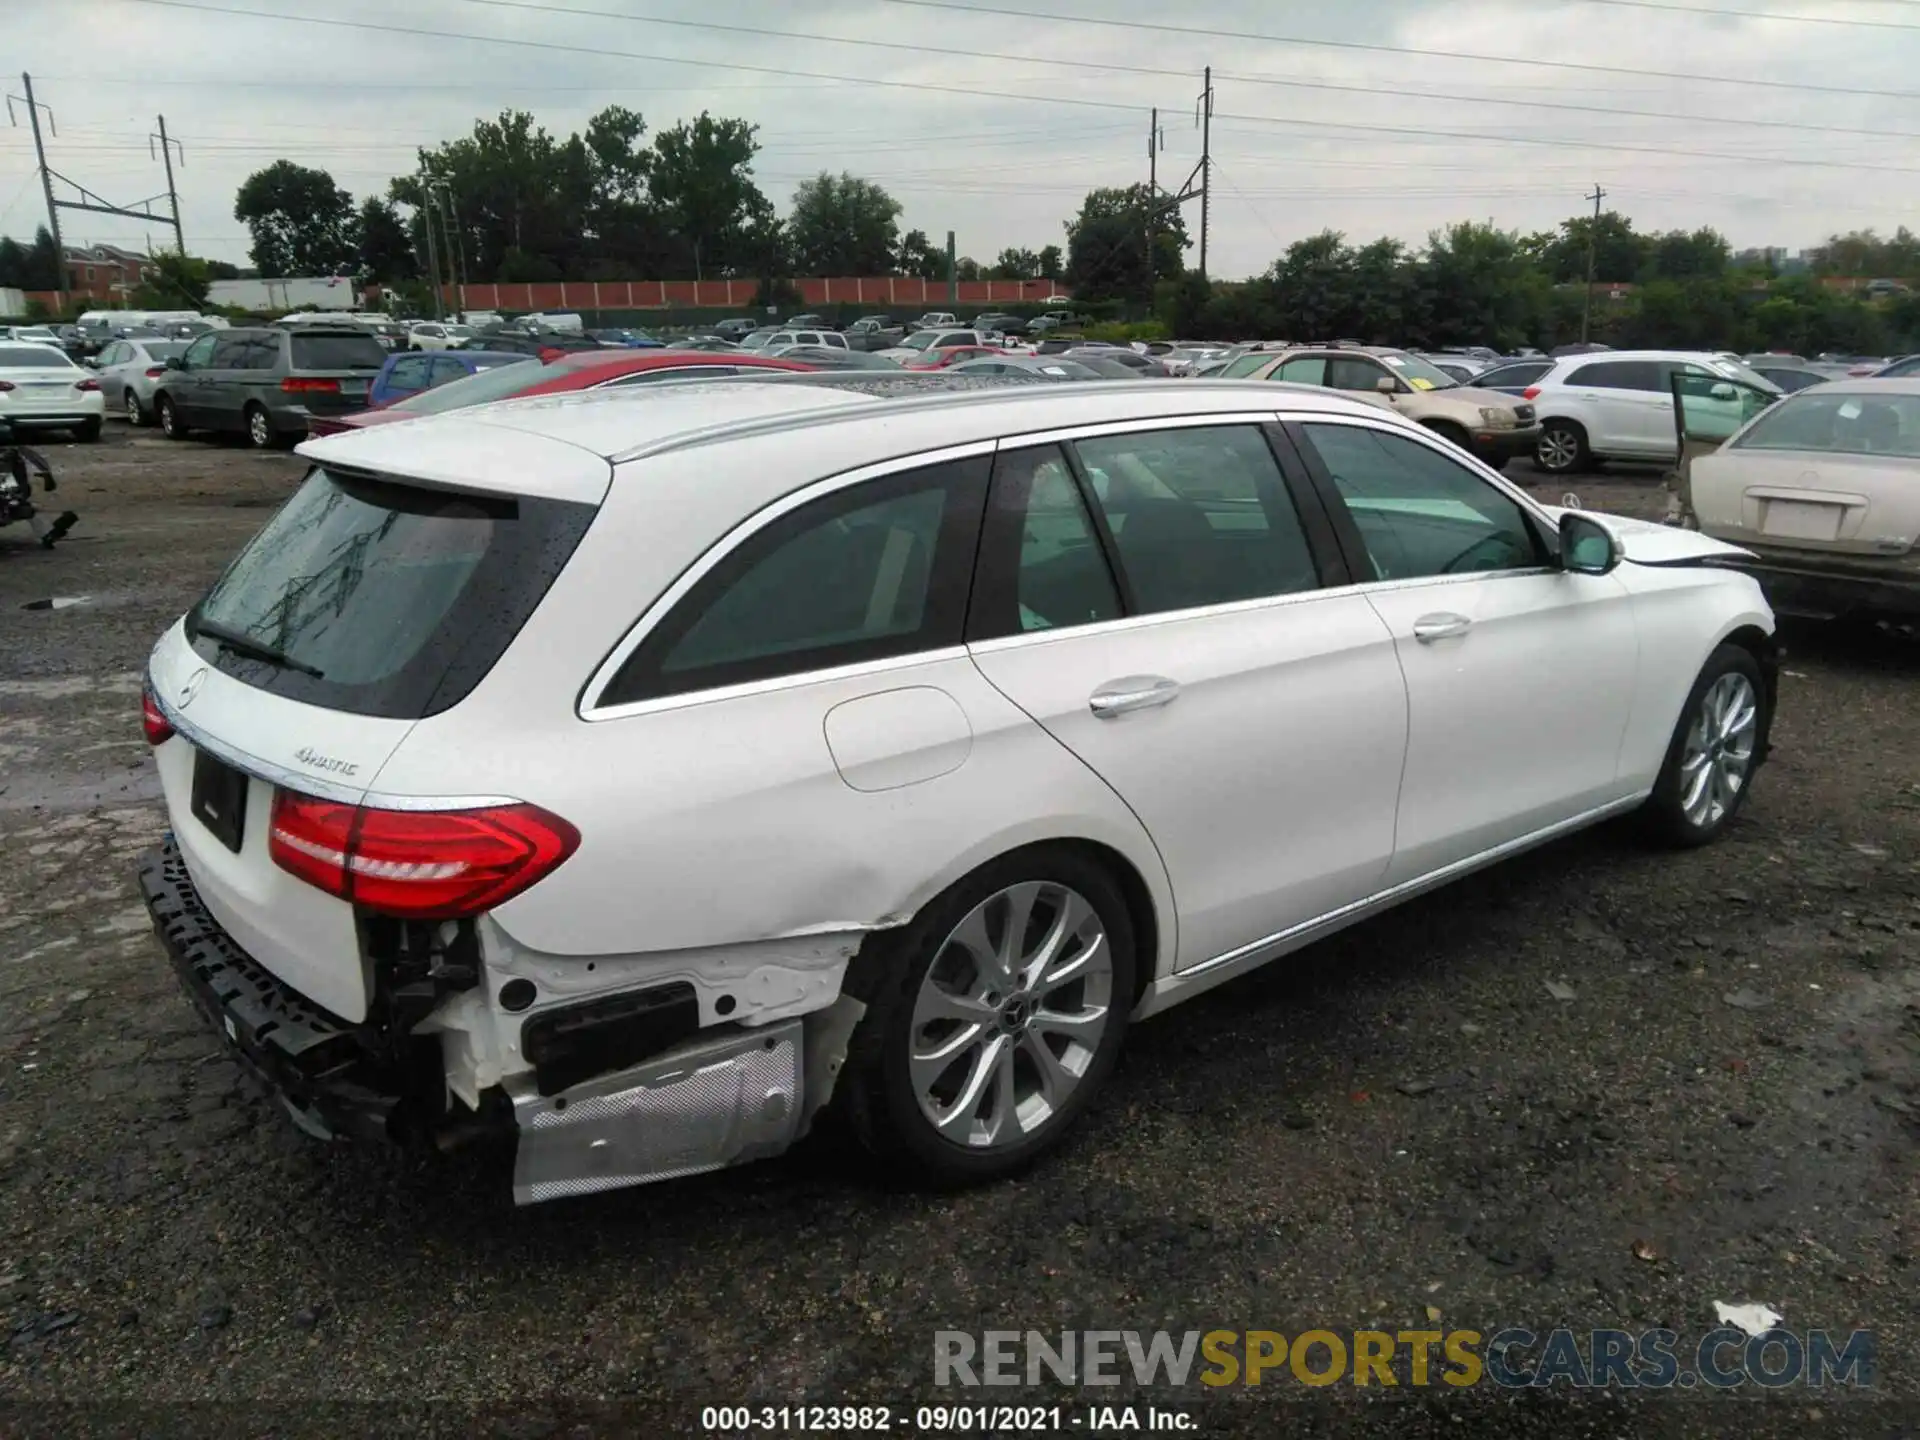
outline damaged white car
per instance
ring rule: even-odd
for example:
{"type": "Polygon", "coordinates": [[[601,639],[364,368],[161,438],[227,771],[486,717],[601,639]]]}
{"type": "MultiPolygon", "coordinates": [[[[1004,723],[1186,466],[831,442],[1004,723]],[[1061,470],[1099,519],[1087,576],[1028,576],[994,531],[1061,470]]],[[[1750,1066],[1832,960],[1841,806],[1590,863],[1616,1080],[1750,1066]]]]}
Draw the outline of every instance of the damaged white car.
{"type": "Polygon", "coordinates": [[[1732,548],[1698,534],[1543,509],[1495,473],[1400,418],[1326,391],[1233,382],[1027,386],[959,393],[851,378],[702,384],[512,402],[306,443],[307,481],[153,652],[143,708],[173,827],[140,876],[158,932],[190,996],[308,1130],[439,1144],[495,1134],[516,1144],[515,1196],[530,1202],[720,1168],[786,1149],[831,1102],[876,1152],[937,1183],[1002,1175],[1057,1142],[1108,1077],[1127,1025],[1402,899],[1570,830],[1637,808],[1672,842],[1708,841],[1734,817],[1765,754],[1774,697],[1773,616],[1732,548]]]}

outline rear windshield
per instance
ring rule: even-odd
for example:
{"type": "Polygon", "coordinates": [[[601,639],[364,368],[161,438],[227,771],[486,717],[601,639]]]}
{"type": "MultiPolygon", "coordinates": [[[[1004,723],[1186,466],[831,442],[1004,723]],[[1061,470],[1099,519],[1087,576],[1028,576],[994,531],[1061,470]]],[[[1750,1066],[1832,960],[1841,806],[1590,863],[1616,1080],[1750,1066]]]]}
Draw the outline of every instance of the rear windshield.
{"type": "Polygon", "coordinates": [[[442,490],[315,469],[292,498],[242,552],[186,619],[187,636],[203,660],[251,685],[298,701],[365,715],[410,719],[432,715],[458,702],[491,669],[575,549],[595,512],[593,505],[442,490]]]}
{"type": "Polygon", "coordinates": [[[391,410],[415,414],[438,413],[510,397],[552,376],[545,366],[532,363],[534,357],[523,357],[521,363],[503,357],[486,362],[487,367],[470,376],[450,382],[392,405],[391,410]]]}
{"type": "Polygon", "coordinates": [[[291,363],[295,370],[381,369],[389,353],[372,334],[351,335],[339,334],[311,335],[294,334],[291,338],[291,363]]]}
{"type": "Polygon", "coordinates": [[[64,352],[48,347],[28,345],[0,345],[0,368],[76,368],[64,352]]]}
{"type": "Polygon", "coordinates": [[[1891,393],[1846,393],[1824,387],[1790,396],[1756,418],[1735,444],[1735,448],[1920,458],[1920,395],[1891,393]]]}

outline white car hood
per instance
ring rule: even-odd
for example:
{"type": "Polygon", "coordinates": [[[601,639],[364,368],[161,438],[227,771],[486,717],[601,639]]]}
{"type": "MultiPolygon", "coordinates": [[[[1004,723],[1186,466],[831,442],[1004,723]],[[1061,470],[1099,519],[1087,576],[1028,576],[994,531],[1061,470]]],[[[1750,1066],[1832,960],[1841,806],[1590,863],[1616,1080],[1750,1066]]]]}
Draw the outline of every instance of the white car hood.
{"type": "Polygon", "coordinates": [[[1557,506],[1542,506],[1556,526],[1564,513],[1579,513],[1605,526],[1619,539],[1625,561],[1650,566],[1681,565],[1717,560],[1756,559],[1751,551],[1713,538],[1695,530],[1597,512],[1557,506]]]}

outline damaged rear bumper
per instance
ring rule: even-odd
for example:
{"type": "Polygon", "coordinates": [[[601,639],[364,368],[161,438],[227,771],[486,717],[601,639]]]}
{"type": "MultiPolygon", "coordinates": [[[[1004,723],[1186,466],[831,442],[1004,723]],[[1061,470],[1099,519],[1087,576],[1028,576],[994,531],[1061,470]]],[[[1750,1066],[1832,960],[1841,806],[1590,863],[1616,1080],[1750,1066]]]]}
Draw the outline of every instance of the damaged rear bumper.
{"type": "Polygon", "coordinates": [[[633,1053],[630,1023],[622,1068],[583,1075],[581,1047],[556,1045],[550,1015],[543,1029],[528,1023],[520,1048],[534,1064],[483,1093],[477,1112],[450,1094],[437,1036],[428,1031],[395,1037],[382,1027],[377,1005],[366,1024],[352,1024],[318,1007],[263,968],[224,931],[201,903],[171,836],[139,866],[139,885],[158,935],[185,992],[241,1062],[279,1098],[303,1130],[322,1138],[346,1137],[447,1147],[474,1138],[515,1139],[514,1193],[521,1205],[700,1173],[779,1154],[801,1137],[830,1092],[862,1006],[847,996],[814,1013],[753,1027],[723,1024],[688,1033],[678,1025],[657,1029],[644,1057],[633,1053]]]}

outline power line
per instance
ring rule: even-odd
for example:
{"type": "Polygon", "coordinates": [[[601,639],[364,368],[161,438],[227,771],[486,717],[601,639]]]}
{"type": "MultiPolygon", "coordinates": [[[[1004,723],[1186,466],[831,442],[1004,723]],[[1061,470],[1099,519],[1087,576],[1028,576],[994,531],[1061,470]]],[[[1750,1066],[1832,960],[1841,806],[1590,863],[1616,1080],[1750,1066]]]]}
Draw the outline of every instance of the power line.
{"type": "MultiPolygon", "coordinates": [[[[1190,71],[1158,67],[1078,60],[794,31],[765,27],[631,15],[618,12],[519,0],[460,0],[464,3],[500,9],[623,21],[638,24],[971,59],[1045,65],[1109,74],[1118,73],[1160,78],[1190,78],[1190,71]]],[[[1420,98],[1452,103],[1491,104],[1620,117],[1865,136],[1878,139],[1897,138],[1920,139],[1920,132],[1889,131],[1883,128],[1830,125],[1747,116],[1722,116],[1639,110],[1597,104],[1425,91],[1420,98]]],[[[1220,78],[1265,86],[1408,98],[1404,88],[1296,79],[1257,73],[1220,71],[1220,78]]],[[[1642,0],[1590,0],[1594,3],[1638,3],[1642,0]]]]}
{"type": "Polygon", "coordinates": [[[1657,71],[1642,68],[1390,45],[1374,42],[1332,40],[1089,16],[1067,15],[1046,11],[960,3],[956,0],[883,0],[889,4],[1054,23],[1094,25],[1167,34],[1406,56],[1423,59],[1447,59],[1525,67],[1530,70],[1561,70],[1629,77],[1638,80],[1659,79],[1838,95],[1909,100],[1920,99],[1920,91],[1895,91],[1868,89],[1850,85],[1825,85],[1706,74],[1657,71]]]}
{"type": "Polygon", "coordinates": [[[1584,3],[1609,5],[1700,16],[1823,25],[1911,31],[1920,30],[1920,25],[1890,21],[1777,12],[1760,12],[1698,7],[1672,3],[1668,0],[1584,0],[1584,3]]]}
{"type": "MultiPolygon", "coordinates": [[[[1220,114],[1215,118],[1312,129],[1347,129],[1373,133],[1500,142],[1510,144],[1679,156],[1735,162],[1750,166],[1760,163],[1920,175],[1920,168],[1880,165],[1839,159],[1768,156],[1758,163],[1753,155],[1530,135],[1495,136],[1425,127],[1391,126],[1357,122],[1326,122],[1282,117],[1220,114]]],[[[266,14],[206,4],[196,0],[131,0],[141,4],[290,23],[408,35],[423,38],[466,40],[505,46],[811,78],[822,78],[821,73],[731,61],[699,60],[544,41],[480,35],[315,16],[266,14]]],[[[870,85],[921,91],[1122,111],[1138,116],[1148,106],[1065,96],[987,91],[920,81],[871,80],[870,85]]],[[[886,0],[890,3],[987,10],[983,7],[953,6],[946,0],[886,0]]],[[[1168,29],[1139,22],[1112,22],[1101,20],[1087,23],[1124,24],[1137,28],[1168,29]]]]}

